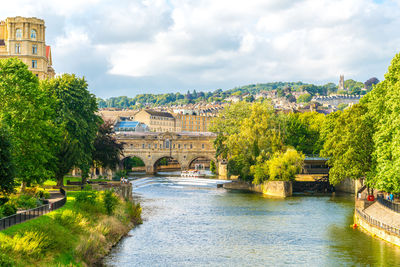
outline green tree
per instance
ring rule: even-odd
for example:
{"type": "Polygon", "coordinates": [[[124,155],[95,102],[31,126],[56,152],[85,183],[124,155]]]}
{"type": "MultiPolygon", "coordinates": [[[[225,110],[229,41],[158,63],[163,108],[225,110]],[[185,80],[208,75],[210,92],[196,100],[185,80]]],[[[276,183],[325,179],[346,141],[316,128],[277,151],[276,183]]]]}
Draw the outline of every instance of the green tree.
{"type": "Polygon", "coordinates": [[[374,160],[370,177],[370,185],[378,189],[390,192],[400,192],[400,147],[399,149],[400,138],[400,54],[397,54],[393,59],[385,76],[385,80],[374,86],[374,89],[363,98],[361,102],[367,105],[369,110],[368,117],[375,129],[372,142],[376,145],[373,153],[373,160],[374,160]]]}
{"type": "Polygon", "coordinates": [[[294,149],[288,148],[284,153],[279,151],[275,153],[273,157],[265,163],[268,167],[269,180],[290,181],[295,180],[295,175],[300,173],[305,158],[303,154],[299,153],[294,149]]]}
{"type": "Polygon", "coordinates": [[[324,136],[325,141],[321,155],[329,158],[327,163],[330,167],[329,175],[331,183],[335,185],[347,178],[356,179],[363,177],[368,177],[370,173],[373,159],[372,155],[374,148],[372,137],[373,137],[373,126],[372,122],[369,118],[367,106],[363,105],[355,105],[344,111],[338,111],[327,120],[327,124],[324,136]]]}
{"type": "Polygon", "coordinates": [[[58,183],[62,183],[62,171],[64,175],[74,166],[79,167],[82,172],[82,182],[85,183],[88,176],[89,170],[93,162],[92,157],[94,149],[94,141],[100,125],[102,121],[100,117],[96,115],[97,109],[96,97],[87,90],[88,86],[84,78],[79,78],[72,74],[65,74],[52,80],[47,80],[42,83],[43,90],[52,98],[56,101],[54,108],[57,114],[55,122],[62,130],[63,136],[63,140],[57,147],[56,169],[60,171],[57,176],[58,183]]]}
{"type": "Polygon", "coordinates": [[[14,166],[12,161],[11,152],[12,148],[10,140],[8,133],[4,128],[0,126],[0,193],[8,193],[12,192],[14,184],[14,166]]]}
{"type": "Polygon", "coordinates": [[[310,102],[312,98],[311,94],[307,93],[306,94],[300,95],[297,99],[297,103],[308,103],[310,102]]]}
{"type": "Polygon", "coordinates": [[[53,102],[39,88],[39,80],[28,68],[23,62],[15,58],[0,60],[0,98],[2,101],[0,108],[0,121],[4,127],[8,129],[12,144],[12,155],[15,165],[15,174],[17,178],[21,180],[23,186],[28,183],[37,182],[39,183],[53,176],[54,149],[60,137],[58,129],[52,119],[56,116],[52,108],[53,102]]]}
{"type": "Polygon", "coordinates": [[[113,123],[110,121],[104,121],[99,128],[98,132],[94,141],[94,148],[92,157],[94,162],[94,166],[100,166],[112,169],[115,169],[120,162],[120,156],[122,156],[124,144],[122,143],[118,143],[116,139],[112,133],[112,129],[113,123]]]}

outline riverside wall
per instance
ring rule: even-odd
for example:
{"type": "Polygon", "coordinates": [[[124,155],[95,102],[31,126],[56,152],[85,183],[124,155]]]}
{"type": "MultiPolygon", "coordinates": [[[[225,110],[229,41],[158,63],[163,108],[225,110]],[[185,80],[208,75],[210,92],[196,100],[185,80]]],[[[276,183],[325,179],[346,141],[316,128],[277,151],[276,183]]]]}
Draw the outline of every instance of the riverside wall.
{"type": "Polygon", "coordinates": [[[251,183],[243,181],[233,181],[230,183],[226,183],[222,186],[227,189],[240,190],[244,190],[248,191],[261,193],[265,195],[284,198],[287,197],[292,196],[293,191],[292,182],[288,181],[268,181],[258,185],[255,185],[251,183]]]}
{"type": "Polygon", "coordinates": [[[354,222],[365,231],[371,235],[375,237],[378,237],[386,241],[395,245],[400,246],[400,236],[396,235],[377,226],[370,223],[359,215],[356,210],[354,217],[354,222]]]}

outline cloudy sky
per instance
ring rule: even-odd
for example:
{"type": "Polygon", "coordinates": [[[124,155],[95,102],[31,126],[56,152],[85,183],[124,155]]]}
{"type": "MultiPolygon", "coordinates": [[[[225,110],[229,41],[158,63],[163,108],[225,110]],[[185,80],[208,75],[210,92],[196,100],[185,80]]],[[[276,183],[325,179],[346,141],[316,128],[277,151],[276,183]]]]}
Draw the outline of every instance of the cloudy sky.
{"type": "Polygon", "coordinates": [[[394,0],[243,0],[31,0],[15,0],[1,3],[0,20],[14,16],[34,16],[44,19],[47,27],[47,43],[52,46],[53,64],[57,73],[75,73],[87,78],[92,92],[101,97],[126,95],[131,97],[141,93],[160,93],[193,90],[227,89],[246,84],[276,81],[300,81],[319,84],[338,81],[340,73],[347,78],[364,81],[373,76],[382,79],[393,56],[400,51],[400,0],[394,0]]]}

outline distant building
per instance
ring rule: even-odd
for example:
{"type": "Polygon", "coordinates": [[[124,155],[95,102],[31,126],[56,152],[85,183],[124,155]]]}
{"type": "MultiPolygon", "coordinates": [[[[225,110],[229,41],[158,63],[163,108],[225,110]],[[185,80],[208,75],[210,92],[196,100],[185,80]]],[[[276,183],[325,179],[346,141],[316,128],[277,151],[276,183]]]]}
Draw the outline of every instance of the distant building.
{"type": "Polygon", "coordinates": [[[36,18],[12,17],[0,22],[0,58],[7,58],[16,57],[23,61],[27,65],[29,70],[35,74],[40,79],[52,78],[56,75],[52,65],[51,47],[45,44],[45,25],[43,20],[36,18]]]}
{"type": "Polygon", "coordinates": [[[338,86],[338,90],[345,90],[344,79],[344,75],[340,75],[340,78],[338,86]]]}
{"type": "Polygon", "coordinates": [[[225,98],[225,101],[230,102],[236,103],[242,100],[242,97],[240,96],[231,96],[227,98],[225,98]]]}
{"type": "Polygon", "coordinates": [[[117,132],[148,132],[150,131],[149,127],[145,124],[137,121],[123,120],[119,121],[114,125],[114,131],[117,132]]]}
{"type": "Polygon", "coordinates": [[[145,124],[149,127],[150,131],[155,132],[175,132],[176,130],[176,122],[174,117],[171,113],[152,110],[150,109],[142,109],[142,110],[135,114],[134,119],[135,117],[135,120],[145,124]]]}
{"type": "Polygon", "coordinates": [[[214,116],[202,116],[198,115],[180,114],[176,114],[175,116],[177,128],[175,129],[179,132],[207,132],[211,131],[209,129],[212,124],[212,120],[216,117],[214,116]]]}

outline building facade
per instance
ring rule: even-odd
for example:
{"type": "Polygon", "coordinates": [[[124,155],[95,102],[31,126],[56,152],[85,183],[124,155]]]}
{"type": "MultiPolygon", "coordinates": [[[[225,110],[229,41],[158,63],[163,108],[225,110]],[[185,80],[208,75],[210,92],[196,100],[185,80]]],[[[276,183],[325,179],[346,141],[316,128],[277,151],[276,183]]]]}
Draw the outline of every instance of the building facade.
{"type": "Polygon", "coordinates": [[[45,44],[45,25],[44,20],[36,18],[12,17],[0,22],[0,59],[3,58],[17,57],[27,65],[29,70],[33,72],[39,79],[53,78],[55,76],[55,72],[52,66],[51,47],[45,44]]]}
{"type": "Polygon", "coordinates": [[[174,117],[171,113],[152,110],[150,109],[144,109],[136,113],[134,117],[136,121],[146,124],[152,132],[176,132],[177,130],[176,125],[176,121],[174,117]]]}
{"type": "Polygon", "coordinates": [[[177,131],[182,132],[207,132],[211,131],[209,130],[212,124],[213,119],[216,117],[212,116],[201,116],[197,115],[181,114],[176,114],[175,116],[177,128],[177,131]]]}

